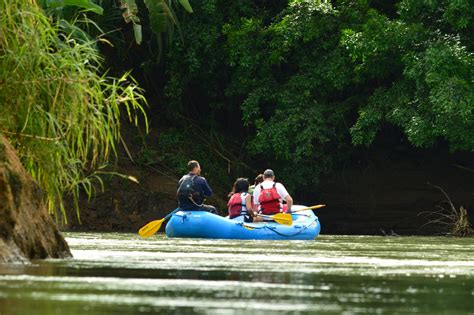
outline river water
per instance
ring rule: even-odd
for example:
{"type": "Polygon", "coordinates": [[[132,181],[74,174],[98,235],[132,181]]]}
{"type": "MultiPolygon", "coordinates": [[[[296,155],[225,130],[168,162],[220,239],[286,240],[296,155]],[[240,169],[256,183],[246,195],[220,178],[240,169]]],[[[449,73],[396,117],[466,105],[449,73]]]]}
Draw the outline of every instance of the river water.
{"type": "Polygon", "coordinates": [[[0,314],[241,314],[474,314],[474,239],[432,237],[319,236],[316,241],[251,241],[184,239],[167,239],[163,234],[141,240],[137,235],[118,233],[65,233],[75,259],[36,261],[29,265],[0,265],[0,314]]]}

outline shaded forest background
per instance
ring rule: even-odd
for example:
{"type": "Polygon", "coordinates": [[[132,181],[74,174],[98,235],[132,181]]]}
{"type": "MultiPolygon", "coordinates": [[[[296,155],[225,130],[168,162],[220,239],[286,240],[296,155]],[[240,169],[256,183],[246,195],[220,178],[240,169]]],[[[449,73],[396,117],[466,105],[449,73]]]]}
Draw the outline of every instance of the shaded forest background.
{"type": "MultiPolygon", "coordinates": [[[[182,39],[176,33],[173,41],[165,41],[162,52],[152,33],[145,34],[142,45],[133,45],[132,29],[124,25],[123,41],[130,46],[117,45],[104,53],[112,69],[130,68],[147,92],[151,132],[147,135],[131,130],[127,137],[134,164],[144,169],[134,174],[140,177],[155,177],[144,181],[144,190],[136,189],[124,199],[122,192],[111,192],[93,209],[114,208],[119,217],[135,218],[137,225],[174,208],[174,183],[185,171],[186,162],[190,159],[200,160],[206,177],[218,195],[209,201],[225,208],[225,198],[235,178],[242,176],[252,178],[266,168],[271,167],[300,204],[328,203],[328,207],[318,212],[327,233],[438,233],[439,225],[420,227],[429,220],[419,212],[433,210],[446,197],[429,183],[442,187],[458,206],[474,209],[473,187],[474,109],[472,34],[473,5],[467,1],[225,1],[207,0],[192,2],[194,14],[177,9],[182,39]]],[[[122,152],[124,171],[130,171],[129,158],[122,152]]],[[[146,14],[140,18],[146,26],[146,14]]]]}
{"type": "MultiPolygon", "coordinates": [[[[147,113],[150,129],[122,124],[122,138],[115,163],[108,169],[138,178],[139,184],[110,176],[103,177],[106,189],[91,200],[83,198],[80,204],[82,225],[70,214],[68,223],[70,229],[134,230],[147,221],[164,215],[176,206],[174,198],[177,180],[184,173],[187,160],[197,159],[216,194],[209,202],[225,207],[225,198],[235,178],[242,176],[252,179],[266,168],[272,168],[299,204],[329,204],[319,212],[324,233],[411,234],[440,233],[439,225],[422,226],[430,219],[419,212],[434,210],[446,197],[436,186],[441,187],[451,198],[455,206],[474,210],[474,79],[473,28],[474,4],[469,0],[333,1],[241,1],[199,0],[191,2],[193,14],[173,1],[174,19],[163,34],[149,1],[104,1],[96,2],[104,11],[83,13],[94,23],[81,23],[75,20],[75,36],[98,40],[96,45],[104,57],[102,69],[117,77],[129,69],[148,99],[147,113]],[[138,21],[142,31],[137,38],[138,21]]],[[[80,16],[75,7],[53,12],[64,19],[80,16]]]]}

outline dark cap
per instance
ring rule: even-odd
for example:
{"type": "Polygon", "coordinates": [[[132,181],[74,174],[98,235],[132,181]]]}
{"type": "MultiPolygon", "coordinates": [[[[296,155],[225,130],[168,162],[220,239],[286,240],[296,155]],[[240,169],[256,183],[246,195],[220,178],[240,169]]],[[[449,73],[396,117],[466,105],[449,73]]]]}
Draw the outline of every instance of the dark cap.
{"type": "Polygon", "coordinates": [[[263,174],[265,178],[267,178],[274,177],[274,173],[273,170],[269,169],[268,169],[266,170],[265,170],[263,174]]]}

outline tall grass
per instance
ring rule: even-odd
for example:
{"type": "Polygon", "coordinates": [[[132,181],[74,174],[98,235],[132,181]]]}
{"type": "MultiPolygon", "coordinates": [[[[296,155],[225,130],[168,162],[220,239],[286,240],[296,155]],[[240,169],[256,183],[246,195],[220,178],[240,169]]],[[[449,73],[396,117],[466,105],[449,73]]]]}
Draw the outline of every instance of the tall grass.
{"type": "Polygon", "coordinates": [[[7,136],[17,150],[24,165],[45,192],[49,211],[58,217],[58,209],[62,214],[63,221],[68,219],[63,199],[64,193],[71,193],[77,205],[80,186],[90,195],[93,186],[91,180],[99,177],[94,170],[102,166],[115,151],[115,144],[120,136],[120,121],[121,111],[125,111],[132,122],[138,124],[138,114],[143,113],[143,122],[147,124],[146,117],[141,105],[146,103],[141,90],[127,73],[117,79],[107,76],[101,68],[102,60],[93,41],[77,41],[43,13],[34,0],[0,0],[0,132],[7,136]]]}

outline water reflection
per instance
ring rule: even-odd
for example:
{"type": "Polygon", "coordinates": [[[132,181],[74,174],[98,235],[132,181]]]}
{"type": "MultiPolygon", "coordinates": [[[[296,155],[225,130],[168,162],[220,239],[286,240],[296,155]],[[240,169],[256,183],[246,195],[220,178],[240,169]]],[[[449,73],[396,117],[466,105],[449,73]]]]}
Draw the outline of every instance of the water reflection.
{"type": "Polygon", "coordinates": [[[406,237],[369,237],[323,236],[314,242],[294,241],[243,241],[168,239],[162,236],[145,240],[131,234],[105,234],[71,233],[66,236],[75,259],[38,261],[30,265],[12,265],[0,267],[0,314],[77,314],[86,312],[91,314],[114,313],[128,314],[143,313],[178,314],[274,314],[278,313],[315,314],[366,314],[373,313],[474,314],[474,239],[406,237]]]}

